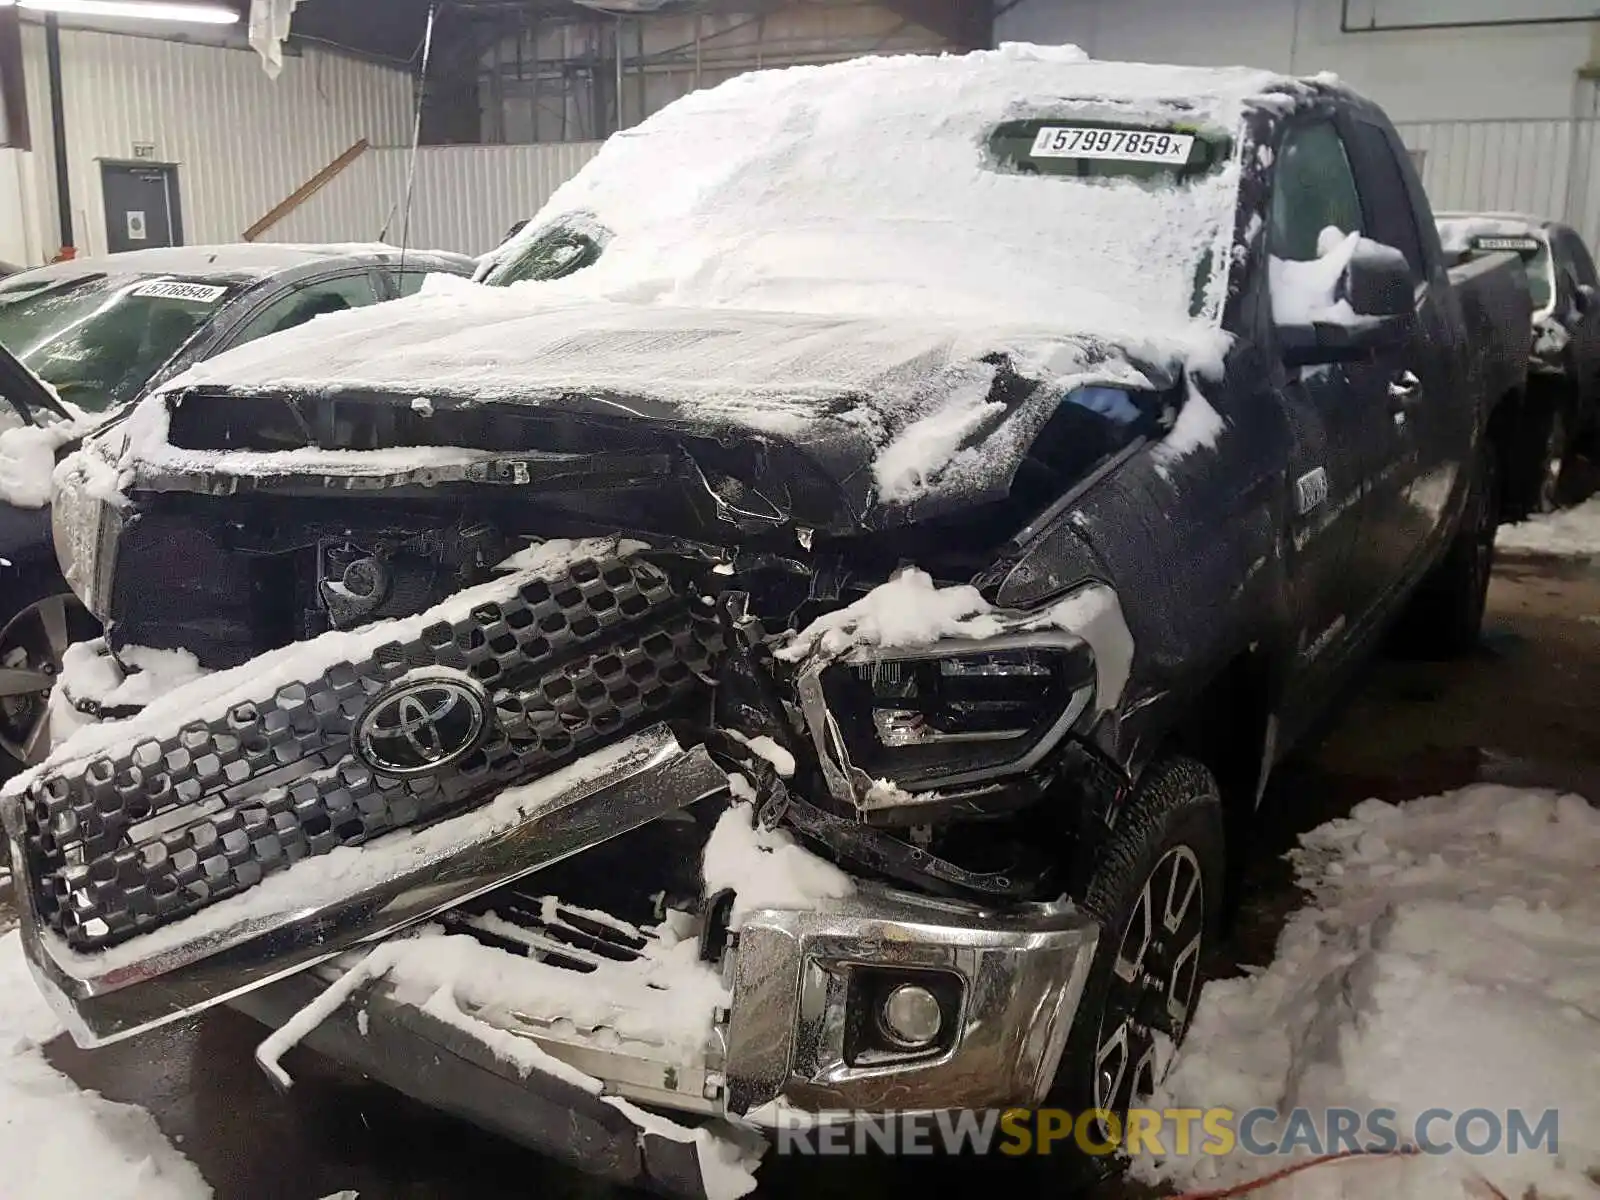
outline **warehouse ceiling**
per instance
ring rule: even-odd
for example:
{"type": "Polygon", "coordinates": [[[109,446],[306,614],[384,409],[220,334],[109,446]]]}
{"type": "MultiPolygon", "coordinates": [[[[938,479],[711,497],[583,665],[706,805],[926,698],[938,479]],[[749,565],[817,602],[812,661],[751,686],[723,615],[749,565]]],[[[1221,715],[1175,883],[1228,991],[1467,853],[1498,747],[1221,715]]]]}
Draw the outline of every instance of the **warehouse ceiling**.
{"type": "MultiPolygon", "coordinates": [[[[635,14],[647,12],[720,12],[749,13],[808,4],[852,4],[869,0],[440,0],[439,30],[442,36],[483,40],[523,25],[531,16],[543,20],[573,19],[591,21],[604,12],[635,14]]],[[[431,0],[302,0],[293,17],[292,33],[298,37],[334,43],[361,53],[392,60],[413,61],[418,56],[431,0]]],[[[976,48],[990,44],[993,0],[874,0],[878,7],[887,8],[939,35],[954,47],[976,48]]]]}

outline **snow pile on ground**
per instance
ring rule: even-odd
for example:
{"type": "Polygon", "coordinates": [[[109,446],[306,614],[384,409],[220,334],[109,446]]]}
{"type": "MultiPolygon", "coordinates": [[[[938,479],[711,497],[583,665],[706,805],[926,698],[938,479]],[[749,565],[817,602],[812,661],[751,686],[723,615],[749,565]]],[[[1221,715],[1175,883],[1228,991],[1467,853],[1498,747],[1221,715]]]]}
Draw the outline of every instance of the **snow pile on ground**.
{"type": "Polygon", "coordinates": [[[22,1200],[201,1200],[212,1193],[192,1164],[168,1143],[149,1115],[137,1107],[114,1103],[81,1090],[47,1063],[39,1046],[61,1032],[26,968],[18,932],[0,937],[0,1193],[22,1200]]]}
{"type": "MultiPolygon", "coordinates": [[[[1506,1196],[1595,1196],[1583,1172],[1600,1170],[1600,810],[1576,796],[1482,785],[1397,806],[1373,800],[1305,836],[1294,858],[1313,903],[1290,918],[1271,966],[1258,974],[1206,984],[1188,1040],[1154,1107],[1311,1108],[1393,1109],[1403,1144],[1427,1109],[1523,1111],[1531,1130],[1548,1108],[1559,1112],[1559,1157],[1525,1147],[1519,1155],[1432,1155],[1315,1167],[1259,1194],[1299,1200],[1337,1196],[1439,1198],[1506,1196]]],[[[1264,1175],[1288,1161],[1235,1154],[1223,1158],[1197,1155],[1136,1163],[1138,1174],[1179,1187],[1213,1187],[1264,1175]]],[[[1456,1137],[1454,1118],[1423,1130],[1434,1140],[1456,1137]]]]}
{"type": "Polygon", "coordinates": [[[1079,635],[1094,649],[1097,674],[1096,703],[1102,710],[1116,705],[1131,671],[1134,648],[1116,593],[1101,584],[1084,587],[1039,613],[1024,615],[997,610],[973,585],[938,586],[926,571],[907,567],[850,605],[819,617],[775,653],[780,660],[796,663],[813,656],[832,660],[855,652],[923,650],[945,639],[988,639],[1004,633],[1060,629],[1079,635]]]}
{"type": "Polygon", "coordinates": [[[1498,533],[1496,544],[1499,549],[1576,556],[1600,555],[1600,494],[1577,506],[1566,510],[1535,516],[1516,524],[1503,526],[1498,533]]]}

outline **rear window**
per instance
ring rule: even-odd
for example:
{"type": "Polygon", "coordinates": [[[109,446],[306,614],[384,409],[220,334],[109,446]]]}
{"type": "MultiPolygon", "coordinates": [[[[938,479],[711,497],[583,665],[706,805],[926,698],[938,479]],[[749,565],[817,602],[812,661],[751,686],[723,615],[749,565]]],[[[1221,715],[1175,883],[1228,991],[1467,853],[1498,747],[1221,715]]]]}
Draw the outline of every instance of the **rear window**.
{"type": "Polygon", "coordinates": [[[506,286],[523,282],[556,280],[585,269],[599,260],[610,237],[609,232],[597,222],[584,216],[569,215],[553,223],[530,240],[524,239],[483,274],[481,281],[491,286],[506,286]]]}
{"type": "Polygon", "coordinates": [[[1202,183],[1212,180],[1233,155],[1233,139],[1225,133],[1182,124],[1130,124],[1037,117],[1006,122],[997,127],[989,139],[990,167],[1003,173],[1041,176],[1060,180],[1060,238],[1081,240],[1085,269],[1106,280],[1105,287],[1127,291],[1117,275],[1142,268],[1128,259],[1098,268],[1089,265],[1095,254],[1094,241],[1150,246],[1153,258],[1160,241],[1188,226],[1193,239],[1189,246],[1174,245],[1168,251],[1176,261],[1185,258],[1192,264],[1183,291],[1189,316],[1201,317],[1219,287],[1217,259],[1210,248],[1215,229],[1228,225],[1232,206],[1206,214],[1193,203],[1202,183]],[[1151,228],[1152,221],[1168,228],[1151,228]]]}
{"type": "Polygon", "coordinates": [[[1100,122],[1033,118],[1003,123],[990,138],[990,150],[999,168],[1022,173],[1087,178],[1141,179],[1182,183],[1211,173],[1227,161],[1232,145],[1230,137],[1181,125],[1123,125],[1100,122]]]}

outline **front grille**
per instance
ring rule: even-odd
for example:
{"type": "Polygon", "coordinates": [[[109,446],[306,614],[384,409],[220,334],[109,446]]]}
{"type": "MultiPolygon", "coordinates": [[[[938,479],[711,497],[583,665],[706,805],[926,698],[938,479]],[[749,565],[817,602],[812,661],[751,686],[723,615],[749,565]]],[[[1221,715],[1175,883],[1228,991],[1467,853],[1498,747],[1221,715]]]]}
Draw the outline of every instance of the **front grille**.
{"type": "Polygon", "coordinates": [[[467,934],[487,945],[552,966],[583,973],[593,972],[607,962],[633,962],[642,957],[652,935],[605,912],[568,905],[557,898],[522,889],[504,888],[495,893],[493,901],[479,910],[452,910],[441,917],[444,927],[452,933],[467,934]]]}
{"type": "Polygon", "coordinates": [[[311,679],[281,687],[266,701],[240,703],[114,754],[67,765],[36,780],[24,795],[27,873],[39,916],[77,951],[98,950],[239,893],[297,861],[460,811],[512,784],[535,778],[691,702],[721,647],[715,620],[696,611],[665,571],[636,557],[577,561],[552,578],[506,582],[503,592],[456,619],[440,619],[409,640],[387,643],[360,662],[337,664],[311,679]],[[491,731],[470,755],[438,774],[398,779],[370,769],[352,751],[350,732],[376,695],[412,670],[436,666],[466,672],[483,685],[492,705],[491,731]]]}

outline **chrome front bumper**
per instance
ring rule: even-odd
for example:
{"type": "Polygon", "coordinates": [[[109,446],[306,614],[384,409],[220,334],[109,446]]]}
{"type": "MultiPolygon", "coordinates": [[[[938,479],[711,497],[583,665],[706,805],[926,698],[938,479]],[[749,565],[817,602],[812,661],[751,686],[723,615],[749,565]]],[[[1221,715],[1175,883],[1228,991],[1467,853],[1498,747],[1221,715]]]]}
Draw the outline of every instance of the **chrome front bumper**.
{"type": "MultiPolygon", "coordinates": [[[[693,1055],[629,1041],[610,1028],[578,1028],[560,1012],[481,1012],[468,1014],[487,1029],[485,1062],[499,1062],[489,1043],[509,1032],[601,1083],[602,1094],[700,1115],[767,1119],[763,1110],[933,1110],[1037,1103],[1049,1088],[1085,983],[1100,930],[1070,903],[996,908],[942,901],[862,884],[854,895],[801,910],[764,909],[745,914],[721,959],[728,1006],[706,1012],[703,1051],[693,1055]],[[850,1030],[866,1019],[863,978],[937,979],[950,1003],[946,1034],[931,1052],[863,1056],[852,1051],[850,1030]]],[[[361,848],[334,896],[313,860],[195,915],[96,954],[76,954],[36,919],[27,887],[18,888],[26,953],[38,982],[82,1046],[107,1044],[226,1001],[255,1012],[274,1010],[274,997],[326,988],[332,960],[727,788],[728,778],[702,746],[686,748],[661,724],[428,830],[391,834],[361,848]]],[[[402,1013],[409,1007],[381,980],[346,1004],[402,1013]]],[[[377,1072],[396,1088],[415,1092],[412,1083],[377,1072]]]]}
{"type": "MultiPolygon", "coordinates": [[[[928,1111],[1037,1105],[1050,1087],[1088,975],[1099,928],[1066,902],[1003,913],[878,890],[865,891],[806,911],[761,909],[747,915],[721,963],[732,1003],[704,1012],[703,1050],[690,1055],[624,1035],[617,1026],[579,1027],[562,1012],[523,1013],[502,1008],[467,1010],[485,1060],[501,1062],[506,1078],[524,1077],[494,1049],[508,1033],[602,1084],[600,1094],[702,1117],[730,1117],[770,1126],[797,1114],[928,1111]],[[871,1018],[862,975],[914,982],[937,978],[948,985],[953,1020],[947,1036],[931,1051],[863,1056],[852,1052],[850,1031],[871,1018]]],[[[383,978],[352,991],[340,1008],[368,1013],[366,1019],[415,1023],[402,971],[399,984],[383,978]]],[[[279,1025],[299,1006],[272,998],[270,989],[239,1006],[279,1025]]],[[[302,976],[291,982],[302,1004],[337,982],[340,972],[330,963],[313,972],[320,985],[307,994],[302,976]]],[[[671,994],[655,993],[650,1005],[674,1004],[671,994]]],[[[411,1083],[379,1073],[403,1092],[411,1083]]],[[[428,956],[426,940],[416,944],[417,955],[428,956]]]]}

